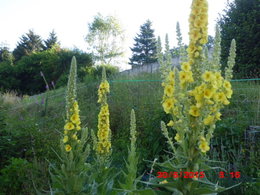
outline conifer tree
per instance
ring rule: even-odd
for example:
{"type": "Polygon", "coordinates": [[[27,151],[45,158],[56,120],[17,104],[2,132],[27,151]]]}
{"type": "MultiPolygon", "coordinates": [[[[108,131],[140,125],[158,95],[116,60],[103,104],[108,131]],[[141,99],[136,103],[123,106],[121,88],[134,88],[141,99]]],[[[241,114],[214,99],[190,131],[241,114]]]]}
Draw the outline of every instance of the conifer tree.
{"type": "Polygon", "coordinates": [[[13,54],[15,58],[16,61],[18,61],[22,56],[29,55],[34,52],[41,51],[43,47],[42,41],[40,36],[36,34],[31,30],[29,30],[29,32],[22,36],[19,41],[16,48],[14,49],[13,54]]]}
{"type": "Polygon", "coordinates": [[[222,64],[226,66],[227,62],[229,53],[229,45],[233,37],[236,41],[237,45],[237,58],[236,63],[234,67],[234,72],[237,77],[243,78],[248,77],[255,78],[259,78],[260,74],[260,68],[259,66],[260,62],[259,58],[260,52],[260,24],[259,26],[260,18],[260,5],[259,0],[234,0],[233,2],[229,3],[225,12],[222,16],[219,21],[222,42],[221,43],[221,48],[222,52],[221,54],[222,60],[222,64]]]}
{"type": "Polygon", "coordinates": [[[48,39],[44,41],[44,45],[43,46],[44,50],[50,49],[51,48],[55,45],[59,45],[58,39],[56,34],[54,30],[51,31],[53,32],[50,32],[48,39]]]}
{"type": "Polygon", "coordinates": [[[138,35],[134,38],[135,42],[134,46],[133,48],[129,48],[131,49],[133,53],[131,58],[128,60],[130,60],[129,64],[133,65],[132,66],[148,64],[151,63],[156,62],[157,58],[156,51],[156,43],[157,43],[156,39],[154,35],[154,31],[151,27],[152,23],[150,20],[147,20],[140,28],[140,34],[136,34],[138,35]]]}

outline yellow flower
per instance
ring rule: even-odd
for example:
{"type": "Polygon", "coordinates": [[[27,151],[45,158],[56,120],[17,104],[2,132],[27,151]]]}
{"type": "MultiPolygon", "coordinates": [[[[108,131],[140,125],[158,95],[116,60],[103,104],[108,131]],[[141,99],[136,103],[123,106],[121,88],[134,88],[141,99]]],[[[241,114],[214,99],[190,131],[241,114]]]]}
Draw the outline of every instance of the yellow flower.
{"type": "Polygon", "coordinates": [[[69,142],[68,141],[68,136],[66,134],[63,139],[63,143],[69,142]]]}
{"type": "Polygon", "coordinates": [[[72,148],[68,143],[65,147],[65,149],[67,152],[71,151],[72,148]]]}
{"type": "Polygon", "coordinates": [[[202,152],[205,153],[210,150],[210,148],[207,141],[201,141],[199,147],[202,152]]]}
{"type": "Polygon", "coordinates": [[[204,141],[205,143],[206,140],[204,136],[200,136],[200,141],[203,142],[204,141]]]}
{"type": "Polygon", "coordinates": [[[205,71],[207,72],[203,73],[202,78],[204,81],[209,82],[213,80],[214,78],[214,76],[212,72],[210,71],[205,71]]]}
{"type": "Polygon", "coordinates": [[[222,77],[220,72],[216,72],[215,75],[216,80],[218,81],[222,81],[223,77],[222,77]]]}
{"type": "Polygon", "coordinates": [[[194,81],[193,76],[191,71],[188,71],[187,74],[188,74],[188,78],[187,81],[191,83],[194,81]]]}
{"type": "Polygon", "coordinates": [[[184,64],[183,62],[181,68],[182,66],[182,70],[186,71],[186,72],[191,70],[191,67],[189,63],[188,62],[184,62],[184,64]]]}
{"type": "Polygon", "coordinates": [[[215,101],[223,103],[224,105],[228,105],[230,103],[227,99],[224,93],[223,92],[219,92],[221,93],[218,93],[214,95],[214,99],[215,101]]]}
{"type": "Polygon", "coordinates": [[[226,96],[227,98],[231,98],[231,97],[233,93],[232,89],[227,89],[226,92],[226,96]]]}
{"type": "Polygon", "coordinates": [[[74,140],[77,140],[78,138],[76,134],[73,134],[72,137],[74,140]]]}
{"type": "Polygon", "coordinates": [[[196,58],[199,57],[200,54],[197,50],[194,54],[195,59],[196,58]]]}
{"type": "Polygon", "coordinates": [[[174,138],[177,142],[181,142],[181,138],[179,134],[177,133],[174,138]]]}
{"type": "Polygon", "coordinates": [[[74,124],[77,124],[79,121],[79,115],[75,114],[73,114],[70,119],[74,124]]]}
{"type": "Polygon", "coordinates": [[[205,125],[210,125],[214,123],[214,117],[210,115],[206,117],[203,122],[204,122],[205,125]]]}
{"type": "Polygon", "coordinates": [[[194,30],[191,32],[191,36],[192,40],[196,41],[197,40],[201,37],[201,32],[200,34],[199,30],[194,30]]]}
{"type": "Polygon", "coordinates": [[[159,184],[167,184],[169,182],[166,180],[162,180],[164,181],[159,182],[159,184]]]}
{"type": "Polygon", "coordinates": [[[73,106],[75,110],[78,110],[78,104],[76,100],[73,104],[73,106]]]}
{"type": "Polygon", "coordinates": [[[215,116],[215,117],[217,120],[221,120],[221,118],[220,118],[222,114],[219,112],[217,112],[215,116]]]}
{"type": "Polygon", "coordinates": [[[225,80],[223,84],[224,88],[227,89],[231,89],[231,85],[229,81],[225,80]]]}
{"type": "Polygon", "coordinates": [[[213,96],[214,90],[212,89],[207,89],[209,88],[205,89],[204,93],[204,97],[208,99],[209,99],[213,96]]]}
{"type": "Polygon", "coordinates": [[[174,107],[174,100],[171,98],[167,98],[163,103],[163,107],[165,112],[168,113],[169,113],[172,108],[174,107]]]}
{"type": "Polygon", "coordinates": [[[198,117],[200,114],[199,109],[195,106],[191,106],[190,111],[189,109],[189,114],[195,117],[198,117]]]}
{"type": "Polygon", "coordinates": [[[184,71],[180,71],[179,76],[180,82],[182,83],[189,82],[193,82],[194,81],[192,76],[192,72],[190,71],[186,72],[184,71]]]}
{"type": "Polygon", "coordinates": [[[81,130],[81,127],[77,125],[76,128],[76,130],[81,130]]]}
{"type": "Polygon", "coordinates": [[[185,82],[187,81],[188,77],[188,76],[187,72],[181,71],[179,73],[179,78],[180,82],[184,83],[185,82]]]}
{"type": "Polygon", "coordinates": [[[175,76],[174,72],[172,71],[170,71],[168,76],[168,80],[174,80],[175,76]]]}
{"type": "Polygon", "coordinates": [[[71,130],[75,128],[73,124],[74,123],[69,122],[65,124],[64,129],[67,130],[71,130]]]}
{"type": "Polygon", "coordinates": [[[170,120],[168,124],[166,125],[171,127],[175,125],[174,124],[173,120],[170,120]]]}
{"type": "Polygon", "coordinates": [[[165,94],[169,97],[171,97],[173,95],[174,89],[172,85],[167,85],[164,90],[164,94],[165,94]]]}

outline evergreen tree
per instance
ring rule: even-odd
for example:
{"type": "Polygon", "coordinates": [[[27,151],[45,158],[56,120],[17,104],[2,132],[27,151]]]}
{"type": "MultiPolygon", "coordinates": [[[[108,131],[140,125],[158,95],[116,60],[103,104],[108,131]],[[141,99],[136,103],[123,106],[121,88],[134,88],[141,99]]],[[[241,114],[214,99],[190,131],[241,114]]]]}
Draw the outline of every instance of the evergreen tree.
{"type": "Polygon", "coordinates": [[[13,54],[15,58],[16,62],[17,61],[23,56],[29,55],[33,53],[34,52],[40,51],[44,48],[43,47],[42,41],[40,36],[36,34],[31,30],[29,30],[29,32],[22,36],[19,41],[16,48],[14,49],[13,54]]]}
{"type": "Polygon", "coordinates": [[[52,32],[50,32],[48,39],[44,41],[43,49],[46,50],[51,48],[55,45],[60,45],[60,42],[59,44],[58,39],[56,34],[53,29],[52,32]]]}
{"type": "Polygon", "coordinates": [[[147,20],[140,28],[140,34],[136,34],[138,35],[134,38],[135,42],[134,46],[133,48],[129,48],[131,49],[133,53],[131,58],[128,60],[130,60],[129,64],[133,65],[132,66],[148,64],[151,63],[156,62],[157,59],[156,54],[156,46],[157,42],[155,37],[154,35],[154,31],[151,27],[152,24],[150,20],[147,20]]]}
{"type": "Polygon", "coordinates": [[[1,44],[0,49],[0,62],[2,62],[6,61],[10,63],[11,64],[12,64],[13,58],[12,54],[9,49],[5,44],[1,44]]]}
{"type": "Polygon", "coordinates": [[[227,59],[229,52],[230,43],[233,38],[236,40],[237,46],[237,52],[236,63],[234,67],[234,71],[237,77],[260,77],[260,66],[259,68],[260,60],[260,24],[260,0],[235,0],[231,3],[229,3],[227,8],[218,23],[219,23],[221,29],[222,41],[221,45],[222,53],[222,63],[225,64],[227,63],[227,59]]]}

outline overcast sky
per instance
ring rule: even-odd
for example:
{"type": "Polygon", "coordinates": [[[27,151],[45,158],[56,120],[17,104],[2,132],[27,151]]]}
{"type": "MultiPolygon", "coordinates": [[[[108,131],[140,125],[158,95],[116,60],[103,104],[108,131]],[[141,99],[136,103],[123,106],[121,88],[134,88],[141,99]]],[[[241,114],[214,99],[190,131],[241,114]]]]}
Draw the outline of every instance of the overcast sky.
{"type": "MultiPolygon", "coordinates": [[[[185,44],[188,43],[188,19],[192,0],[104,0],[0,0],[0,43],[4,43],[8,45],[10,49],[14,49],[20,37],[31,29],[45,40],[48,36],[50,31],[55,30],[62,47],[71,48],[76,47],[86,52],[87,45],[84,39],[88,31],[87,24],[93,20],[93,16],[99,12],[103,15],[114,15],[120,20],[126,35],[126,40],[125,44],[126,52],[126,63],[131,53],[129,47],[133,46],[133,39],[139,31],[141,25],[148,19],[152,21],[156,36],[161,36],[163,40],[167,32],[169,35],[171,47],[176,45],[176,38],[175,34],[176,28],[176,22],[179,20],[185,44]]],[[[214,36],[214,30],[217,18],[226,6],[227,0],[208,0],[209,6],[209,34],[214,36]]],[[[124,69],[129,66],[123,65],[120,67],[124,69]]]]}

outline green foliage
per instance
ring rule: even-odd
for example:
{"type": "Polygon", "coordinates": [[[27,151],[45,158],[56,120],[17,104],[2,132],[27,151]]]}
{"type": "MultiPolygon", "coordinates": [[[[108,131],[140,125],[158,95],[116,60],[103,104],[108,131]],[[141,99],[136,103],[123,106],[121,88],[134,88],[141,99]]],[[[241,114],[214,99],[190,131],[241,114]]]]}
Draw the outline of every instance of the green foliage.
{"type": "Polygon", "coordinates": [[[223,64],[226,65],[229,52],[229,45],[232,39],[235,39],[237,43],[237,58],[236,63],[234,67],[234,72],[236,77],[241,78],[247,77],[252,78],[259,78],[260,73],[259,64],[260,64],[259,57],[260,53],[259,40],[260,39],[259,22],[260,15],[259,8],[259,0],[236,0],[230,3],[222,16],[218,22],[220,26],[221,30],[222,38],[222,54],[223,64]]]}
{"type": "Polygon", "coordinates": [[[123,172],[124,178],[124,183],[120,183],[120,187],[125,191],[132,192],[133,195],[133,191],[137,190],[136,183],[137,183],[136,179],[137,175],[138,159],[138,155],[136,153],[136,119],[134,110],[132,109],[131,113],[130,130],[130,136],[131,144],[130,148],[128,152],[128,158],[126,164],[126,172],[123,172]]]}
{"type": "Polygon", "coordinates": [[[2,62],[6,61],[10,63],[12,66],[13,60],[13,56],[11,52],[10,52],[8,47],[4,45],[1,45],[0,48],[0,62],[2,62]]]}
{"type": "Polygon", "coordinates": [[[123,50],[121,46],[123,42],[124,38],[123,30],[122,30],[119,22],[118,19],[112,16],[108,16],[104,17],[99,12],[94,18],[93,22],[89,24],[88,28],[89,32],[87,36],[86,35],[86,40],[93,55],[97,65],[104,64],[115,64],[117,58],[123,55],[123,50]]]}
{"type": "Polygon", "coordinates": [[[147,20],[140,28],[140,34],[136,34],[138,35],[134,38],[135,43],[133,48],[131,48],[132,53],[133,51],[132,57],[129,59],[130,61],[129,65],[130,64],[133,66],[142,65],[151,63],[156,62],[157,58],[156,53],[156,39],[154,35],[154,31],[151,27],[152,23],[150,20],[147,20]]]}
{"type": "Polygon", "coordinates": [[[10,62],[6,61],[2,62],[0,62],[0,78],[3,78],[1,79],[0,80],[0,91],[15,90],[17,90],[18,89],[20,85],[20,81],[16,78],[16,72],[14,67],[12,66],[11,66],[10,62]]]}
{"type": "Polygon", "coordinates": [[[89,145],[87,145],[88,132],[88,128],[83,128],[81,138],[80,143],[73,148],[73,150],[68,153],[64,148],[64,144],[62,141],[60,146],[61,150],[60,163],[60,167],[55,167],[52,163],[51,165],[52,171],[51,176],[53,184],[52,192],[56,194],[84,194],[84,189],[83,187],[86,181],[89,176],[87,172],[89,171],[90,165],[85,163],[90,151],[89,145]]]}
{"type": "Polygon", "coordinates": [[[115,66],[109,65],[101,65],[99,66],[92,67],[88,67],[87,66],[86,71],[87,74],[85,79],[86,81],[91,78],[92,78],[92,82],[94,80],[100,80],[102,77],[102,68],[104,67],[106,70],[106,75],[108,79],[110,79],[116,76],[119,72],[119,68],[115,66]]]}
{"type": "Polygon", "coordinates": [[[12,158],[9,160],[9,164],[4,167],[4,168],[0,170],[0,194],[6,194],[15,195],[19,191],[20,194],[26,193],[26,188],[32,184],[28,183],[29,179],[29,171],[32,167],[31,163],[30,163],[26,160],[19,158],[12,158]]]}
{"type": "Polygon", "coordinates": [[[82,81],[86,74],[84,68],[92,66],[92,60],[91,55],[88,54],[76,49],[74,50],[60,49],[57,47],[52,48],[41,52],[34,53],[28,56],[23,56],[20,60],[16,62],[14,66],[11,66],[9,62],[4,62],[0,63],[0,74],[6,79],[1,79],[0,84],[3,91],[10,90],[15,90],[21,94],[32,94],[44,92],[46,89],[46,85],[43,80],[41,76],[40,72],[43,72],[50,87],[54,88],[54,86],[50,83],[54,83],[55,87],[58,87],[65,86],[67,83],[69,68],[68,64],[70,63],[72,56],[76,56],[78,60],[78,73],[79,81],[82,81]]]}

